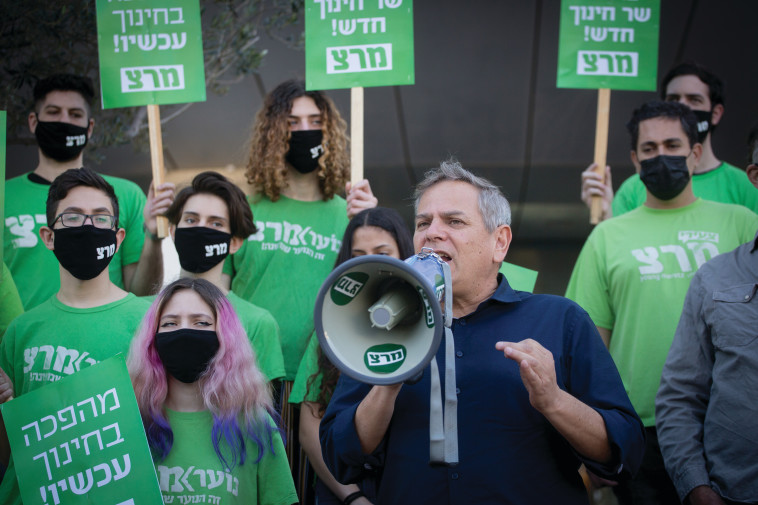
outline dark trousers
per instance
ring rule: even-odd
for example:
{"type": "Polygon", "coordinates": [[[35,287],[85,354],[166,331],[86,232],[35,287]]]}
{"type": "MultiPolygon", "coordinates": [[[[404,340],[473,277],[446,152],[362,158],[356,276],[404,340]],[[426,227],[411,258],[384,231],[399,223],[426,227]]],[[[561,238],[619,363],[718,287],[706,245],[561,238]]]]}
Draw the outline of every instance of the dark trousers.
{"type": "Polygon", "coordinates": [[[680,503],[676,490],[664,466],[663,460],[658,441],[657,433],[654,427],[645,428],[646,436],[646,445],[645,452],[641,466],[634,478],[625,480],[613,488],[620,505],[675,505],[680,503]]]}

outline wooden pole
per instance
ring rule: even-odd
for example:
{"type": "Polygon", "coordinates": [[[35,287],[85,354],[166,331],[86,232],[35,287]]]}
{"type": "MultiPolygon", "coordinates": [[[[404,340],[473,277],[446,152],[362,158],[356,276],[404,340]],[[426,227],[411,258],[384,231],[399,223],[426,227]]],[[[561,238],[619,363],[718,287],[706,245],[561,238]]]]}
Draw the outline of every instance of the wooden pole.
{"type": "MultiPolygon", "coordinates": [[[[604,181],[607,155],[610,103],[610,89],[606,88],[602,88],[598,90],[598,99],[596,125],[595,150],[594,155],[595,170],[601,177],[604,181]]],[[[599,223],[602,219],[602,196],[593,196],[591,201],[590,218],[590,223],[594,225],[599,223]]]]}
{"type": "Polygon", "coordinates": [[[364,93],[363,87],[353,87],[351,90],[351,181],[353,184],[360,181],[364,178],[363,173],[364,119],[364,93]]]}
{"type": "MultiPolygon", "coordinates": [[[[161,128],[159,106],[155,104],[149,104],[147,107],[152,168],[153,182],[153,189],[157,194],[157,187],[164,182],[164,165],[161,128]]],[[[157,226],[157,237],[162,238],[168,237],[168,219],[164,216],[159,216],[156,218],[157,226]]]]}

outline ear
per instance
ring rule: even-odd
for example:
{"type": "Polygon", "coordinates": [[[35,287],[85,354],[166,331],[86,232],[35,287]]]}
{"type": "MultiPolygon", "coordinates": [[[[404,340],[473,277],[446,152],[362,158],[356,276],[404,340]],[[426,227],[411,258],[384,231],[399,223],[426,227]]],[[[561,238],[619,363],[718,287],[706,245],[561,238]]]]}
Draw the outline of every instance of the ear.
{"type": "Polygon", "coordinates": [[[693,148],[692,149],[692,155],[694,156],[695,160],[695,164],[696,166],[699,162],[702,156],[702,144],[698,142],[698,143],[694,144],[693,148]]]}
{"type": "Polygon", "coordinates": [[[501,263],[505,258],[512,240],[512,231],[509,225],[500,225],[495,231],[495,241],[494,262],[501,263]]]}
{"type": "Polygon", "coordinates": [[[119,250],[120,246],[123,241],[125,237],[125,231],[123,228],[119,228],[116,233],[116,238],[117,242],[116,247],[117,252],[119,250]]]}
{"type": "Polygon", "coordinates": [[[88,122],[87,139],[91,138],[94,128],[95,122],[94,118],[90,118],[88,122]]]}
{"type": "Polygon", "coordinates": [[[711,120],[712,125],[716,125],[719,123],[723,116],[724,112],[724,108],[723,104],[718,104],[713,107],[713,108],[711,120]]]}
{"type": "Polygon", "coordinates": [[[169,234],[171,238],[171,240],[175,242],[175,237],[176,225],[170,224],[169,227],[169,234]]]}
{"type": "Polygon", "coordinates": [[[635,150],[631,150],[630,153],[630,157],[635,169],[636,173],[639,174],[641,170],[641,167],[635,150]]]}
{"type": "Polygon", "coordinates": [[[758,164],[755,163],[748,166],[746,170],[747,175],[751,183],[758,189],[758,164]]]}
{"type": "Polygon", "coordinates": [[[54,230],[46,226],[42,226],[39,231],[39,234],[44,244],[49,250],[54,251],[54,230]]]}
{"type": "Polygon", "coordinates": [[[36,127],[38,123],[38,119],[36,114],[37,113],[33,111],[29,113],[28,118],[28,124],[30,131],[34,134],[36,130],[36,127]]]}
{"type": "Polygon", "coordinates": [[[244,243],[244,239],[239,237],[232,237],[230,244],[230,254],[234,254],[241,248],[244,243]]]}

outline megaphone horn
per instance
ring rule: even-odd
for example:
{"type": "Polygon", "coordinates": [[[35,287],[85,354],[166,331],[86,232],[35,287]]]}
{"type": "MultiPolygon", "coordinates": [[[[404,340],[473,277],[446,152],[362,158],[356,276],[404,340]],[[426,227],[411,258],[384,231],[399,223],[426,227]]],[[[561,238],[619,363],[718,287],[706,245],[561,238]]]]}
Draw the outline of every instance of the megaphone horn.
{"type": "Polygon", "coordinates": [[[361,382],[378,385],[396,384],[419,376],[435,355],[444,333],[444,314],[440,302],[444,294],[444,279],[441,266],[442,261],[435,253],[423,252],[404,261],[385,256],[364,256],[351,259],[339,266],[327,277],[317,296],[314,313],[315,329],[322,349],[332,363],[343,373],[361,382]]]}

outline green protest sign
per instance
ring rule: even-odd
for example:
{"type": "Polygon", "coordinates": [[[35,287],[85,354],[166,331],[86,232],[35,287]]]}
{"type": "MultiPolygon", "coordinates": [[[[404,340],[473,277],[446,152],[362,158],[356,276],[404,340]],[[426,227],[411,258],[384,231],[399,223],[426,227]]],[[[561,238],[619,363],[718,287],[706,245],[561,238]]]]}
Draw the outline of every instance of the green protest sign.
{"type": "Polygon", "coordinates": [[[660,6],[660,0],[562,0],[561,7],[557,84],[558,88],[585,88],[596,89],[605,88],[623,90],[656,90],[660,6]]]}
{"type": "Polygon", "coordinates": [[[305,0],[306,52],[306,88],[312,90],[414,84],[413,21],[412,0],[305,0]]]}
{"type": "Polygon", "coordinates": [[[96,1],[102,104],[104,108],[111,108],[158,104],[185,103],[206,100],[204,65],[199,0],[132,0],[128,2],[105,0],[96,1]]]}
{"type": "Polygon", "coordinates": [[[46,386],[7,402],[1,406],[23,501],[26,505],[90,504],[95,503],[119,505],[159,505],[163,502],[141,419],[123,355],[118,355],[46,386]]]}
{"type": "MultiPolygon", "coordinates": [[[[4,215],[5,180],[6,164],[6,141],[7,115],[6,111],[0,111],[0,195],[0,245],[4,244],[4,239],[3,235],[5,227],[3,223],[5,222],[4,215]]],[[[0,246],[0,264],[3,260],[3,250],[0,246]]]]}

